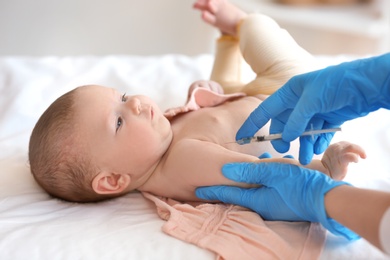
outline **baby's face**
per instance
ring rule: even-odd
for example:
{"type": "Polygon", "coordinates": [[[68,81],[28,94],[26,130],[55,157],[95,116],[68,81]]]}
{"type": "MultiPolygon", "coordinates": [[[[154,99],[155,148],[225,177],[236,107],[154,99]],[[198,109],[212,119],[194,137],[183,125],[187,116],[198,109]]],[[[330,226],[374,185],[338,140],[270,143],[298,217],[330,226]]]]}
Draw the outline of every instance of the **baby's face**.
{"type": "Polygon", "coordinates": [[[113,89],[100,86],[85,86],[77,89],[76,108],[78,116],[78,123],[80,131],[80,137],[85,140],[91,153],[93,162],[96,163],[99,169],[117,173],[131,174],[133,184],[137,181],[141,182],[148,179],[162,156],[168,148],[172,139],[172,132],[170,124],[156,104],[148,97],[139,95],[133,96],[125,96],[113,89]]]}

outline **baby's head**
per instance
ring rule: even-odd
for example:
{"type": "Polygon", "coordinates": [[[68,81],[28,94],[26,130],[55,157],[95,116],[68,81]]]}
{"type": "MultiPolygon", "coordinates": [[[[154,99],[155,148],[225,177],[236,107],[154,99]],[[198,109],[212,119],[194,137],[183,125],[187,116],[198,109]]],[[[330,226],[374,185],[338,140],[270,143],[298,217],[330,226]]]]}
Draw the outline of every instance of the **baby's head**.
{"type": "Polygon", "coordinates": [[[32,173],[37,182],[50,194],[56,197],[70,201],[79,202],[87,202],[98,201],[118,196],[142,187],[153,173],[163,155],[169,146],[172,139],[172,133],[169,122],[163,115],[155,103],[145,96],[127,96],[118,93],[114,89],[91,85],[77,88],[65,94],[52,103],[42,115],[34,128],[30,139],[29,150],[29,159],[32,173]]]}
{"type": "Polygon", "coordinates": [[[50,194],[56,197],[71,201],[86,201],[95,199],[96,196],[92,188],[86,185],[91,179],[94,173],[97,169],[92,163],[89,155],[85,153],[86,145],[79,134],[76,118],[77,113],[76,108],[76,98],[78,89],[74,89],[60,97],[54,102],[49,107],[42,115],[34,128],[30,139],[29,148],[29,158],[31,171],[38,184],[50,194]]]}

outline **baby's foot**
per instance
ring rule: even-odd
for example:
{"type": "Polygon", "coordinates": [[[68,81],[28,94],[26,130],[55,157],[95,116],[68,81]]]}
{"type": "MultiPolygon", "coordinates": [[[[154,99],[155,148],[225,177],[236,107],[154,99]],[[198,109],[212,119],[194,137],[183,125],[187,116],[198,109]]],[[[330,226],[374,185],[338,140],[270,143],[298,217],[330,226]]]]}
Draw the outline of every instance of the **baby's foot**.
{"type": "Polygon", "coordinates": [[[342,180],[346,176],[348,168],[349,163],[353,162],[358,163],[359,157],[365,159],[366,155],[365,151],[360,146],[347,142],[343,141],[330,145],[325,152],[321,161],[327,170],[328,168],[328,173],[330,177],[336,180],[342,180]]]}
{"type": "Polygon", "coordinates": [[[237,26],[240,21],[248,15],[243,11],[226,0],[197,0],[193,6],[196,9],[200,10],[202,15],[202,19],[207,23],[216,27],[224,34],[236,36],[237,30],[237,26]]]}

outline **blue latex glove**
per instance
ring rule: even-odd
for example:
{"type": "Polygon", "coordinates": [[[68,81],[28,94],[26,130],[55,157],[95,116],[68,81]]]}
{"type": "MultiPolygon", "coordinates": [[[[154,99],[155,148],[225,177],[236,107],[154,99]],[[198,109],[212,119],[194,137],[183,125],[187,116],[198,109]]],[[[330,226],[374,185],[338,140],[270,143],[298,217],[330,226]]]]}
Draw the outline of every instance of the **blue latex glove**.
{"type": "Polygon", "coordinates": [[[233,186],[221,186],[201,187],[196,190],[196,196],[202,199],[213,200],[218,200],[227,203],[240,205],[251,209],[261,215],[264,219],[269,220],[302,221],[318,222],[334,234],[343,236],[350,240],[360,238],[356,234],[332,219],[328,218],[325,210],[324,197],[329,190],[341,185],[350,185],[345,182],[333,180],[323,173],[294,165],[279,163],[233,163],[229,164],[225,164],[222,169],[224,176],[234,181],[254,184],[265,185],[258,188],[245,189],[233,186]]]}
{"type": "MultiPolygon", "coordinates": [[[[265,152],[257,158],[260,158],[258,159],[272,158],[272,155],[270,153],[266,152],[265,152]]],[[[283,158],[293,159],[295,158],[291,155],[284,155],[283,158]]]]}
{"type": "MultiPolygon", "coordinates": [[[[267,99],[256,109],[249,116],[237,133],[236,140],[252,136],[271,119],[270,133],[282,133],[282,140],[272,142],[275,149],[279,152],[283,153],[288,151],[290,142],[302,134],[305,129],[319,129],[337,127],[347,121],[367,114],[380,108],[390,108],[390,53],[385,55],[349,62],[293,77],[281,88],[267,99]]],[[[300,147],[299,160],[301,164],[309,164],[314,154],[319,154],[325,151],[334,134],[324,134],[313,139],[309,136],[300,138],[300,147]]]]}

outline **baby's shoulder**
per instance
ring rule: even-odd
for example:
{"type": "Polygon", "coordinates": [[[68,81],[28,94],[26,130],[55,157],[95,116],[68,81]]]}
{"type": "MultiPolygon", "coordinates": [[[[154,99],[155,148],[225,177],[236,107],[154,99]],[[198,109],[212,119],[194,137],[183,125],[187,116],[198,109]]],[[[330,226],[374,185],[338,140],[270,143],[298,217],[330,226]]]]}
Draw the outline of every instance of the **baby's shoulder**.
{"type": "Polygon", "coordinates": [[[191,160],[200,156],[204,156],[208,154],[219,152],[225,148],[218,144],[214,143],[209,140],[204,139],[195,137],[189,138],[184,138],[172,143],[168,150],[166,154],[167,155],[166,159],[170,161],[171,160],[179,160],[186,161],[191,160]]]}

